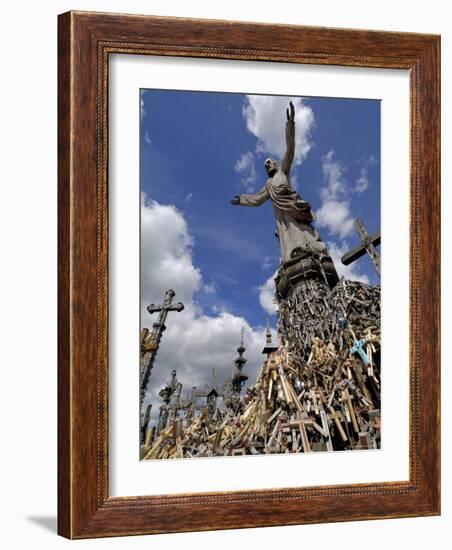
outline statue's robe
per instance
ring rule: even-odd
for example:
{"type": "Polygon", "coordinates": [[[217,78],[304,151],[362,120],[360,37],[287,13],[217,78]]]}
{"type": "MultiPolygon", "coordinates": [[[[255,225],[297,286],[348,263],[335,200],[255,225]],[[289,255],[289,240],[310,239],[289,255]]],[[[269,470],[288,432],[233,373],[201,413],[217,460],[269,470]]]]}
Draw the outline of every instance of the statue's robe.
{"type": "Polygon", "coordinates": [[[276,173],[268,179],[264,187],[255,194],[241,194],[240,199],[240,205],[247,206],[258,206],[271,199],[275,215],[277,232],[281,250],[281,261],[285,262],[293,258],[292,252],[296,249],[312,249],[319,253],[324,253],[327,249],[316,230],[312,226],[313,214],[309,203],[303,200],[290,184],[290,170],[294,157],[295,135],[295,123],[289,120],[286,125],[286,141],[287,147],[285,155],[276,173]]]}

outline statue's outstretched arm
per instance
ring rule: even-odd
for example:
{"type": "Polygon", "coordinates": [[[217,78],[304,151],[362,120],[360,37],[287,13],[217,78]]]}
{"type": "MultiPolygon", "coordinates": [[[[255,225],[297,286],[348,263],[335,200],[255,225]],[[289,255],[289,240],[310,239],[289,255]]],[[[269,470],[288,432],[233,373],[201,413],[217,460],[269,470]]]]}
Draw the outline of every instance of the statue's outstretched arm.
{"type": "Polygon", "coordinates": [[[294,119],[295,113],[294,106],[292,102],[290,102],[290,113],[288,108],[287,111],[286,134],[286,152],[282,160],[281,165],[281,170],[287,175],[289,175],[292,163],[294,158],[295,146],[295,124],[294,119]]]}
{"type": "Polygon", "coordinates": [[[235,205],[248,206],[252,206],[254,207],[259,206],[268,200],[270,196],[266,186],[265,186],[260,190],[253,194],[244,194],[237,196],[231,200],[231,204],[235,205]]]}

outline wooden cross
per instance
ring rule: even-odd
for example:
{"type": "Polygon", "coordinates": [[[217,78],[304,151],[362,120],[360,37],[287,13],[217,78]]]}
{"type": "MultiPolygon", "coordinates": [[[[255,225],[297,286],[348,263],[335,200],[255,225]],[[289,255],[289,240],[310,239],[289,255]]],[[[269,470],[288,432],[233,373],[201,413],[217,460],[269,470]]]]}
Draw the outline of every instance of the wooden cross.
{"type": "Polygon", "coordinates": [[[349,393],[347,387],[342,393],[342,397],[345,402],[347,405],[349,412],[354,431],[357,433],[359,432],[359,429],[355,414],[354,409],[352,402],[352,397],[349,393]]]}
{"type": "Polygon", "coordinates": [[[330,406],[329,409],[330,414],[330,418],[333,420],[340,435],[343,441],[345,442],[349,439],[348,438],[344,431],[339,418],[337,411],[335,411],[333,407],[330,406]]]}
{"type": "Polygon", "coordinates": [[[359,219],[355,219],[354,222],[355,228],[361,240],[360,244],[342,256],[341,260],[344,265],[348,265],[360,258],[366,253],[369,255],[377,273],[380,275],[380,256],[375,247],[381,244],[381,236],[379,231],[370,236],[365,227],[363,222],[359,219]]]}
{"type": "Polygon", "coordinates": [[[165,298],[163,304],[159,305],[151,304],[147,307],[147,311],[151,314],[159,312],[158,320],[153,325],[153,331],[149,334],[145,334],[142,343],[140,387],[140,410],[143,404],[155,358],[157,354],[163,332],[166,328],[165,324],[169,311],[175,311],[179,312],[184,309],[184,305],[180,302],[175,304],[172,303],[175,294],[174,290],[170,289],[165,292],[165,298]]]}

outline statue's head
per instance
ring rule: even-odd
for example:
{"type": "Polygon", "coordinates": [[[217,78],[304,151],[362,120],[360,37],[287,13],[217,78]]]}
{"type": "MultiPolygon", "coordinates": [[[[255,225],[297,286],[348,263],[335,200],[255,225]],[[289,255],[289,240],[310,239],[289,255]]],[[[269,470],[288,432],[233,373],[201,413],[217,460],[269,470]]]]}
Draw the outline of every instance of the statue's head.
{"type": "Polygon", "coordinates": [[[278,169],[278,165],[277,161],[271,158],[267,158],[265,161],[264,166],[266,171],[269,176],[273,176],[277,171],[278,169]]]}

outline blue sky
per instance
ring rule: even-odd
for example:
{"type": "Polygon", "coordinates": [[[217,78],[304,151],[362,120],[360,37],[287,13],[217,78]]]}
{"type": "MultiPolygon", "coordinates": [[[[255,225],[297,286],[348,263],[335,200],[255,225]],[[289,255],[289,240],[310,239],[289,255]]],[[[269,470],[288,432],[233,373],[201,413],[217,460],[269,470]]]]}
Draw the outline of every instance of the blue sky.
{"type": "MultiPolygon", "coordinates": [[[[185,221],[190,241],[188,245],[193,266],[200,274],[203,282],[194,290],[193,299],[204,314],[214,315],[223,310],[243,318],[253,327],[264,325],[269,311],[261,306],[263,285],[270,280],[279,262],[279,245],[274,235],[275,225],[270,201],[258,208],[233,207],[229,201],[234,195],[259,189],[266,182],[263,160],[275,151],[275,138],[284,144],[285,105],[290,98],[275,98],[278,108],[274,120],[265,119],[264,105],[243,94],[149,90],[141,90],[141,189],[148,200],[175,208],[185,221]]],[[[357,236],[350,224],[353,217],[361,217],[370,232],[380,230],[380,101],[366,100],[305,97],[295,105],[306,115],[295,127],[303,136],[304,154],[292,168],[292,177],[300,195],[310,202],[320,221],[314,223],[322,238],[334,249],[342,253],[357,244],[357,236]],[[334,218],[340,208],[346,208],[338,218],[334,218]]],[[[343,273],[347,276],[378,284],[372,264],[366,256],[343,273]]],[[[153,242],[142,241],[142,247],[153,246],[153,242]]]]}

